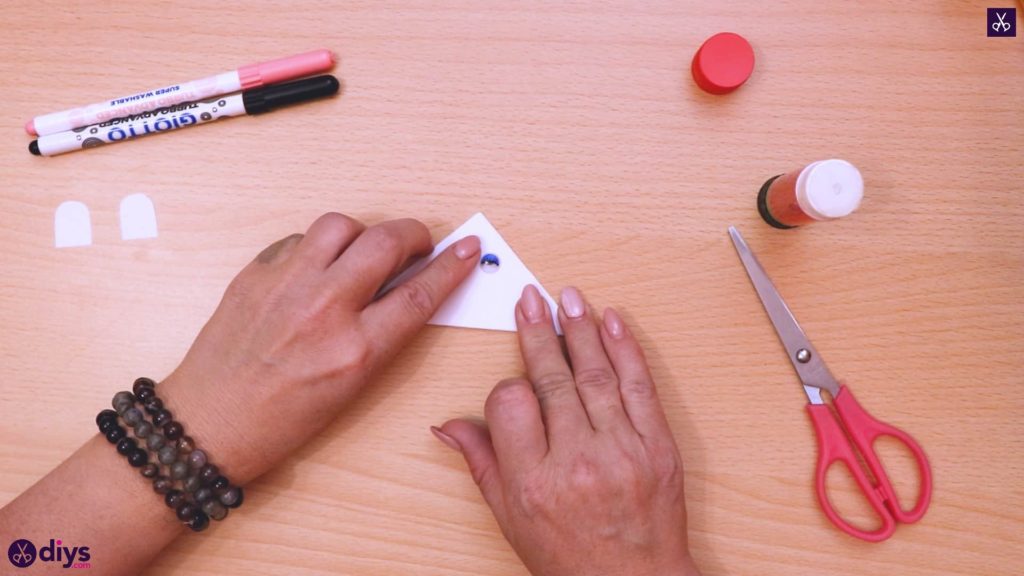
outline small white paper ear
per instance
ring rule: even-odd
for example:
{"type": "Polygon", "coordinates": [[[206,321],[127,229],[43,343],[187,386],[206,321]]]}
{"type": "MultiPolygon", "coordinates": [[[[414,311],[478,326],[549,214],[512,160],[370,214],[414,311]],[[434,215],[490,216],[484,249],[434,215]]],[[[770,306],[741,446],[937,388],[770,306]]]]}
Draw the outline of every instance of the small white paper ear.
{"type": "Polygon", "coordinates": [[[150,238],[157,237],[158,233],[154,206],[149,197],[141,193],[125,196],[120,203],[120,220],[121,236],[123,240],[150,238]]]}
{"type": "Polygon", "coordinates": [[[436,245],[432,254],[414,264],[385,287],[380,294],[387,292],[421,270],[451,244],[467,235],[477,235],[481,241],[481,258],[473,272],[445,302],[428,323],[438,325],[509,331],[515,331],[515,306],[526,284],[534,284],[548,303],[558,333],[562,334],[557,315],[557,304],[482,213],[477,213],[436,245]]]}
{"type": "Polygon", "coordinates": [[[88,208],[84,203],[77,201],[66,201],[59,205],[55,213],[54,226],[55,248],[87,246],[92,244],[92,233],[90,216],[88,208]]]}

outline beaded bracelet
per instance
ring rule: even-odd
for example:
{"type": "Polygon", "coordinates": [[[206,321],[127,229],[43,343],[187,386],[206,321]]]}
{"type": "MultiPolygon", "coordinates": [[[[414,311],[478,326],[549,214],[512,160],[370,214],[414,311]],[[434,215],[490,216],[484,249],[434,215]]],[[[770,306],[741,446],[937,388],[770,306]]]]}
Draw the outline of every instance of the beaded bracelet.
{"type": "Polygon", "coordinates": [[[210,463],[205,452],[195,447],[194,439],[184,434],[184,426],[175,420],[156,393],[154,380],[139,377],[134,383],[132,392],[123,391],[115,394],[112,403],[114,410],[106,409],[97,414],[96,421],[99,430],[109,442],[116,445],[117,452],[125,457],[131,466],[141,469],[142,476],[152,481],[154,491],[164,496],[166,505],[174,510],[178,518],[196,532],[204,530],[209,524],[209,520],[224,520],[230,508],[238,508],[245,497],[241,487],[233,486],[214,464],[210,463]],[[141,448],[137,440],[127,436],[127,431],[119,423],[119,418],[132,429],[134,436],[146,446],[141,448]],[[156,462],[149,462],[151,452],[156,462]],[[135,408],[137,402],[144,410],[135,408]],[[148,413],[152,420],[146,418],[148,413]]]}

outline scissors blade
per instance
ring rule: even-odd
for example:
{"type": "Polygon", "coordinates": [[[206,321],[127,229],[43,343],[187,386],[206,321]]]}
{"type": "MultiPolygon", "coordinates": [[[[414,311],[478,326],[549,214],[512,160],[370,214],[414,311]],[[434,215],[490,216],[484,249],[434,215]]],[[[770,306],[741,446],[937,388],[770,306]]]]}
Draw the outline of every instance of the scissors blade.
{"type": "Polygon", "coordinates": [[[827,390],[834,398],[839,393],[839,385],[807,337],[766,273],[735,227],[730,227],[729,232],[735,248],[789,358],[802,383],[811,404],[823,404],[819,389],[827,390]]]}

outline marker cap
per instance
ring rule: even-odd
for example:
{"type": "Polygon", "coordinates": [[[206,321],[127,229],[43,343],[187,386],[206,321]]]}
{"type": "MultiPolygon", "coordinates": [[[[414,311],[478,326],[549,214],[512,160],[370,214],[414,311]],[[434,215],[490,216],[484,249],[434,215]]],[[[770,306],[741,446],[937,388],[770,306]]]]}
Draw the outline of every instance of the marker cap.
{"type": "Polygon", "coordinates": [[[258,114],[280,107],[332,95],[338,92],[340,85],[339,81],[332,75],[324,75],[281,84],[277,84],[247,91],[242,93],[243,104],[247,114],[258,114]]]}
{"type": "Polygon", "coordinates": [[[704,42],[693,58],[691,70],[694,79],[700,88],[709,93],[719,95],[731,92],[743,84],[751,75],[754,65],[754,52],[748,41],[738,34],[727,32],[723,32],[712,36],[704,42]]]}
{"type": "Polygon", "coordinates": [[[334,56],[329,50],[323,49],[288,57],[244,66],[238,69],[239,79],[243,90],[276,83],[326,71],[334,67],[334,56]]]}
{"type": "Polygon", "coordinates": [[[858,208],[863,197],[863,179],[856,167],[846,161],[837,158],[815,162],[809,165],[799,174],[796,184],[796,198],[800,209],[816,220],[825,220],[844,217],[852,213],[858,208]]]}

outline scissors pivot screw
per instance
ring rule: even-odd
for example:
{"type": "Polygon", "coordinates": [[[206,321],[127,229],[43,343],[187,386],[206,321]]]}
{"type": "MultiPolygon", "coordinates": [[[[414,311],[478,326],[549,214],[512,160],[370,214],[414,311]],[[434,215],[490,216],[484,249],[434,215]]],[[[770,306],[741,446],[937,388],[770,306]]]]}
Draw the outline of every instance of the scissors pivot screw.
{"type": "Polygon", "coordinates": [[[797,361],[801,363],[806,363],[810,361],[812,356],[810,351],[806,349],[802,348],[797,351],[796,356],[797,361]]]}

